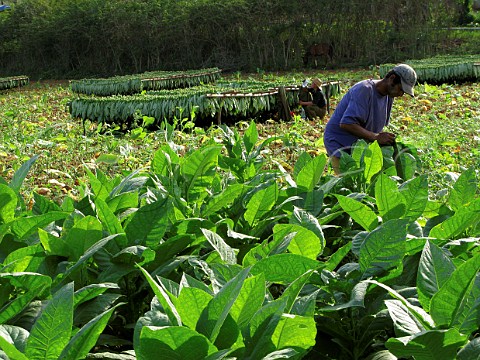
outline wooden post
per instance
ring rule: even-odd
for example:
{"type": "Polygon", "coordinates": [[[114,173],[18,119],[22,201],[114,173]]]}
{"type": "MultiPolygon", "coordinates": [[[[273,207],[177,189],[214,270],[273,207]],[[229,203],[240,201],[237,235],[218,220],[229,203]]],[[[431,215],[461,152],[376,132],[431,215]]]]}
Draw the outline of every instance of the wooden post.
{"type": "Polygon", "coordinates": [[[278,89],[278,93],[280,101],[280,111],[279,115],[281,119],[285,121],[289,121],[291,120],[290,109],[286,96],[285,86],[280,86],[278,89]]]}

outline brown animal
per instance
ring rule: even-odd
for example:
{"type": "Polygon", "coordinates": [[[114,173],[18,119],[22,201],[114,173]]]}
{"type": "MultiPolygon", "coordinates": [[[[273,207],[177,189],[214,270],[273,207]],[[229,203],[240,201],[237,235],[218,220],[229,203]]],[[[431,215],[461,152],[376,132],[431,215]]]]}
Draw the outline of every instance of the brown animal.
{"type": "Polygon", "coordinates": [[[334,48],[332,44],[326,43],[318,43],[310,46],[306,51],[303,58],[304,65],[308,64],[310,58],[313,58],[315,67],[318,67],[318,59],[323,57],[325,60],[325,66],[332,61],[334,48]]]}

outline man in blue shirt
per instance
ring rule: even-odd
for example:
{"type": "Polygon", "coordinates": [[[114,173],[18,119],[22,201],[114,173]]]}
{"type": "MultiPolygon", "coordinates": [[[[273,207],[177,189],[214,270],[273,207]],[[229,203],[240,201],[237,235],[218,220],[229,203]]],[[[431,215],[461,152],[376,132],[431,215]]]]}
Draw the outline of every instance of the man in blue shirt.
{"type": "Polygon", "coordinates": [[[343,96],[326,126],[324,134],[324,145],[331,160],[332,166],[336,174],[340,174],[339,167],[341,151],[348,153],[354,142],[361,139],[371,142],[376,140],[381,145],[388,145],[393,143],[395,139],[395,134],[383,131],[384,127],[388,125],[394,97],[401,97],[405,93],[414,96],[413,88],[417,80],[417,76],[413,68],[405,64],[399,64],[386,74],[382,80],[364,80],[357,83],[343,96]]]}

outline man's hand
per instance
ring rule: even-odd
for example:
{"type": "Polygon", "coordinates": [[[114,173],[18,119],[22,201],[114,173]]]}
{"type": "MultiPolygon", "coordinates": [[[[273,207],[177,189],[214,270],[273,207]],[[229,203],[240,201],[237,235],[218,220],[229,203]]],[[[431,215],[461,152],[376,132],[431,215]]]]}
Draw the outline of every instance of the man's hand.
{"type": "Polygon", "coordinates": [[[377,134],[375,138],[380,145],[388,145],[393,144],[393,143],[395,140],[395,134],[387,132],[381,132],[377,134]]]}

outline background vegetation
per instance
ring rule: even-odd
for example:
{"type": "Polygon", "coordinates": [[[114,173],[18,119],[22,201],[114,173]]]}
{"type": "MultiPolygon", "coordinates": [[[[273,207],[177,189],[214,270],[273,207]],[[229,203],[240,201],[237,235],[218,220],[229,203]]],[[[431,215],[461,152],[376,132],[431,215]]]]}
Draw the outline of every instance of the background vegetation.
{"type": "Polygon", "coordinates": [[[33,78],[68,78],[115,75],[157,70],[195,69],[215,66],[228,71],[265,69],[270,70],[303,68],[302,57],[306,48],[314,42],[326,42],[334,45],[334,58],[329,67],[378,64],[454,51],[462,53],[476,51],[480,46],[480,39],[472,32],[462,33],[440,30],[449,26],[475,21],[471,11],[471,1],[457,0],[399,0],[386,2],[381,0],[356,1],[298,0],[226,0],[221,2],[209,0],[186,1],[181,0],[19,0],[4,2],[12,6],[12,10],[0,12],[0,76],[25,74],[33,78]]]}

